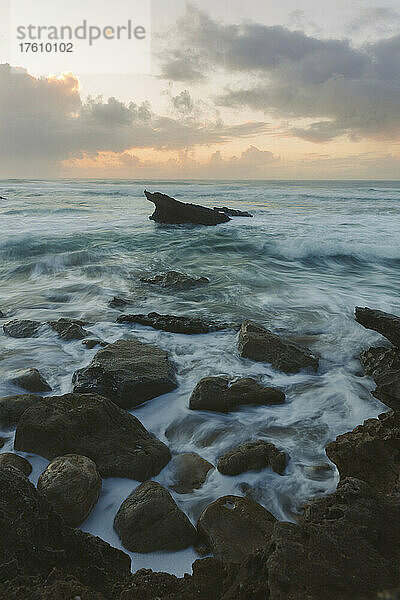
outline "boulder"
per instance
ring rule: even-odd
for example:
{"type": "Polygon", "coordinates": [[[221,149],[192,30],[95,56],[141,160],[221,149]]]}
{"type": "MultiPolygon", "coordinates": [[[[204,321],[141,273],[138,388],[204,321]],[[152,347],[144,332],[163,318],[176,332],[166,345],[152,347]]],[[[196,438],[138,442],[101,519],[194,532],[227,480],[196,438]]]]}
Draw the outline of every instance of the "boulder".
{"type": "Polygon", "coordinates": [[[71,453],[86,456],[94,461],[103,477],[126,477],[141,481],[148,479],[156,475],[170,461],[170,452],[162,442],[148,432],[138,419],[109,400],[99,395],[74,393],[58,397],[49,397],[42,400],[24,412],[18,423],[14,443],[15,449],[38,454],[50,460],[56,457],[71,453]]]}
{"type": "Polygon", "coordinates": [[[67,341],[84,339],[86,337],[91,334],[82,327],[87,323],[83,321],[66,318],[61,318],[56,321],[48,321],[47,323],[59,336],[61,338],[67,341]]]}
{"type": "Polygon", "coordinates": [[[183,453],[173,457],[169,464],[169,469],[171,476],[169,487],[175,491],[181,494],[191,493],[195,489],[200,488],[206,479],[208,472],[215,468],[212,464],[197,454],[193,453],[183,453]]]}
{"type": "Polygon", "coordinates": [[[273,526],[276,521],[275,517],[259,504],[248,498],[229,495],[220,498],[206,507],[200,516],[197,525],[199,536],[213,552],[215,557],[228,561],[239,563],[250,554],[261,548],[265,548],[269,542],[272,532],[273,526]]]}
{"type": "Polygon", "coordinates": [[[209,410],[219,412],[227,412],[232,411],[244,405],[263,405],[282,404],[285,400],[285,394],[279,389],[263,386],[255,380],[251,378],[246,378],[234,379],[223,376],[217,376],[215,377],[205,377],[198,382],[191,395],[189,402],[189,407],[193,410],[209,410]]]}
{"type": "Polygon", "coordinates": [[[364,424],[358,426],[352,431],[339,436],[327,446],[326,452],[331,461],[335,463],[338,468],[341,478],[352,477],[365,481],[376,491],[387,493],[393,493],[400,490],[399,486],[400,464],[400,413],[389,410],[389,412],[379,415],[378,419],[367,419],[364,424]]]}
{"type": "Polygon", "coordinates": [[[157,285],[164,288],[174,288],[185,289],[209,283],[209,279],[205,277],[196,278],[176,271],[170,271],[148,278],[140,278],[140,281],[150,284],[157,285]]]}
{"type": "Polygon", "coordinates": [[[9,427],[17,424],[23,412],[35,404],[42,399],[41,396],[30,394],[21,394],[23,395],[8,396],[0,399],[0,424],[3,426],[9,427]]]}
{"type": "Polygon", "coordinates": [[[10,337],[19,338],[26,338],[35,337],[38,333],[39,328],[43,325],[41,322],[30,320],[25,320],[15,319],[10,321],[9,321],[3,325],[3,330],[6,335],[10,337]]]}
{"type": "Polygon", "coordinates": [[[307,368],[317,371],[319,362],[318,358],[308,349],[288,341],[257,324],[248,320],[243,322],[239,333],[238,346],[239,352],[242,357],[251,359],[257,361],[270,363],[273,367],[287,373],[295,373],[307,368]]]}
{"type": "Polygon", "coordinates": [[[97,346],[104,347],[108,345],[108,343],[99,339],[94,339],[90,338],[82,341],[82,344],[88,349],[92,349],[97,346]]]}
{"type": "Polygon", "coordinates": [[[286,453],[277,449],[273,444],[260,440],[252,442],[247,442],[234,448],[219,458],[217,468],[222,474],[227,475],[234,476],[247,471],[257,471],[270,467],[277,473],[282,475],[286,467],[288,461],[288,457],[286,453]]]}
{"type": "Polygon", "coordinates": [[[28,460],[16,454],[8,452],[3,452],[5,453],[0,453],[0,466],[1,468],[6,466],[15,468],[22,472],[27,477],[32,473],[32,467],[28,460]]]}
{"type": "Polygon", "coordinates": [[[41,374],[36,368],[31,368],[19,372],[18,374],[10,379],[11,383],[33,393],[37,393],[51,391],[52,389],[51,387],[41,374]]]}
{"type": "Polygon", "coordinates": [[[361,354],[360,359],[366,374],[372,377],[377,385],[373,395],[386,405],[396,410],[400,410],[400,350],[396,348],[376,347],[372,347],[361,354]]]}
{"type": "Polygon", "coordinates": [[[379,310],[375,310],[365,307],[364,308],[356,307],[355,312],[356,321],[365,327],[365,328],[376,331],[386,338],[395,346],[400,347],[400,317],[379,310]]]}
{"type": "Polygon", "coordinates": [[[213,210],[224,213],[225,214],[231,217],[253,217],[253,215],[247,211],[243,211],[226,207],[214,207],[213,210]]]}
{"type": "Polygon", "coordinates": [[[94,393],[102,395],[110,399],[119,406],[125,408],[131,408],[160,395],[170,392],[176,388],[175,367],[168,357],[168,353],[158,347],[146,344],[136,339],[129,340],[119,340],[98,351],[89,366],[75,372],[73,376],[73,391],[77,393],[94,393]]]}
{"type": "Polygon", "coordinates": [[[142,325],[149,326],[155,329],[176,333],[189,334],[202,334],[232,328],[232,325],[225,323],[220,323],[205,319],[185,316],[163,315],[154,312],[147,314],[136,314],[120,315],[117,319],[116,323],[137,323],[142,325]]]}
{"type": "Polygon", "coordinates": [[[199,205],[180,202],[164,194],[158,192],[152,193],[145,191],[144,193],[147,199],[155,204],[155,212],[148,218],[158,223],[171,224],[196,224],[209,226],[227,222],[230,220],[229,216],[199,205]]]}
{"type": "Polygon", "coordinates": [[[85,456],[73,454],[68,454],[54,459],[41,474],[38,480],[37,489],[53,507],[56,512],[63,517],[64,521],[72,527],[77,527],[86,519],[97,502],[101,491],[102,481],[96,465],[91,459],[85,456]]]}
{"type": "Polygon", "coordinates": [[[131,551],[144,553],[159,551],[175,551],[184,549],[194,544],[197,536],[196,531],[186,515],[179,509],[169,492],[157,482],[147,481],[136,488],[122,504],[114,520],[114,527],[124,546],[131,551]]]}

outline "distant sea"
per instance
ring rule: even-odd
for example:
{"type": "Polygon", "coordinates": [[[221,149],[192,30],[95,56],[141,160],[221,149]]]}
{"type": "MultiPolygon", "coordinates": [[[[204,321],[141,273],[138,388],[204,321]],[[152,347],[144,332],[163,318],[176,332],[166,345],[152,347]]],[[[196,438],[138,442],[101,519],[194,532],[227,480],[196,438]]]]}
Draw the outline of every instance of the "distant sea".
{"type": "MultiPolygon", "coordinates": [[[[244,441],[261,438],[272,442],[291,456],[283,477],[270,470],[229,477],[213,472],[200,490],[184,495],[171,492],[178,504],[194,522],[205,505],[225,494],[250,495],[281,520],[294,520],[307,499],[334,491],[338,480],[336,469],[326,457],[324,447],[338,435],[387,409],[369,393],[374,385],[363,374],[357,357],[362,349],[381,342],[381,337],[354,322],[354,306],[366,306],[400,314],[400,182],[252,182],[84,180],[42,181],[7,180],[0,185],[0,238],[0,309],[10,318],[49,320],[63,316],[87,319],[95,324],[88,329],[106,341],[134,336],[167,349],[178,365],[179,387],[174,392],[152,400],[132,411],[149,430],[169,445],[172,453],[195,452],[214,464],[223,452],[244,441]],[[228,331],[192,336],[171,334],[136,325],[114,324],[119,311],[107,305],[115,295],[132,300],[132,313],[151,312],[210,317],[239,322],[247,317],[308,347],[321,356],[319,374],[284,375],[265,364],[242,359],[236,354],[236,332],[228,331]],[[287,396],[286,405],[246,408],[227,415],[188,410],[188,399],[195,384],[205,375],[257,376],[266,384],[283,388],[287,396]],[[227,206],[252,212],[254,218],[239,218],[215,227],[162,226],[147,219],[154,207],[143,197],[143,190],[161,191],[182,200],[209,206],[227,206]],[[173,270],[210,278],[209,285],[182,291],[163,289],[140,282],[139,278],[173,270]]],[[[89,363],[97,349],[87,350],[80,341],[63,342],[54,332],[44,331],[37,339],[12,339],[0,334],[0,397],[22,392],[7,381],[15,370],[31,366],[40,369],[57,395],[70,391],[73,371],[89,363]]],[[[120,503],[139,483],[128,479],[105,479],[99,503],[82,527],[121,548],[112,524],[120,503]]],[[[191,549],[179,553],[133,554],[132,570],[144,567],[180,574],[188,571],[197,554],[191,549]]],[[[34,467],[31,481],[35,481],[48,462],[44,458],[28,456],[34,467]]],[[[1,451],[12,451],[12,432],[5,430],[0,435],[9,439],[1,451]]],[[[168,465],[155,479],[164,484],[168,481],[168,465]]]]}

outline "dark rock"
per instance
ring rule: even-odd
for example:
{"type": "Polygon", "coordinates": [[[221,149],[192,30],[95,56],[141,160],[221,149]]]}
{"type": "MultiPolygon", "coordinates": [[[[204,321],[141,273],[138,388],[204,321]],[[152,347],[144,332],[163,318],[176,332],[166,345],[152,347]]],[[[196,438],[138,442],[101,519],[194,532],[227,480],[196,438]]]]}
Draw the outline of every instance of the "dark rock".
{"type": "Polygon", "coordinates": [[[119,340],[98,351],[89,366],[75,372],[73,379],[73,391],[79,393],[95,393],[105,396],[123,408],[130,408],[158,396],[174,390],[177,386],[175,375],[175,368],[165,351],[155,346],[146,344],[138,340],[119,340]]]}
{"type": "Polygon", "coordinates": [[[354,477],[366,481],[374,490],[386,493],[392,493],[399,490],[400,460],[400,413],[389,410],[389,412],[379,415],[378,419],[369,419],[352,431],[339,436],[327,446],[326,451],[329,458],[337,465],[341,478],[354,477]]]}
{"type": "Polygon", "coordinates": [[[11,378],[10,382],[15,385],[20,387],[30,392],[36,393],[43,392],[51,391],[53,389],[51,387],[40,373],[36,368],[31,368],[24,371],[19,372],[19,374],[11,378]]]}
{"type": "Polygon", "coordinates": [[[257,471],[270,467],[277,473],[282,475],[286,467],[288,461],[288,457],[286,453],[278,450],[273,444],[260,440],[252,442],[247,442],[234,448],[218,459],[217,468],[222,474],[233,476],[248,471],[257,471]]]}
{"type": "Polygon", "coordinates": [[[0,423],[4,426],[8,427],[17,424],[24,411],[42,399],[42,397],[34,394],[23,394],[21,395],[9,396],[0,399],[0,423]]]}
{"type": "Polygon", "coordinates": [[[5,466],[12,467],[17,469],[22,472],[25,476],[29,476],[32,471],[32,467],[28,460],[16,454],[8,452],[3,452],[5,453],[0,453],[0,466],[1,468],[5,466]]]}
{"type": "Polygon", "coordinates": [[[63,517],[64,521],[72,527],[77,527],[86,519],[97,502],[100,494],[102,483],[96,464],[89,457],[73,454],[69,454],[53,459],[38,479],[37,489],[53,507],[56,512],[63,517]]]}
{"type": "Polygon", "coordinates": [[[147,315],[143,314],[138,314],[120,315],[117,319],[116,323],[137,323],[142,325],[149,326],[155,329],[176,333],[189,334],[202,334],[232,328],[232,324],[220,323],[192,317],[168,315],[161,315],[155,312],[152,312],[147,315]]]}
{"type": "Polygon", "coordinates": [[[152,193],[145,191],[144,193],[147,199],[155,204],[156,208],[154,212],[149,218],[159,223],[172,224],[189,224],[212,225],[228,222],[231,219],[226,215],[205,207],[198,205],[180,202],[164,194],[158,192],[152,193]]]}
{"type": "Polygon", "coordinates": [[[253,215],[247,211],[243,211],[226,207],[214,207],[213,210],[221,212],[231,217],[253,217],[253,215]]]}
{"type": "Polygon", "coordinates": [[[185,453],[174,456],[168,465],[171,472],[171,481],[169,487],[175,491],[182,494],[190,493],[195,489],[200,488],[206,479],[208,472],[215,468],[212,464],[197,454],[193,453],[185,453]]]}
{"type": "Polygon", "coordinates": [[[386,405],[396,410],[400,410],[400,350],[396,348],[372,347],[361,354],[360,359],[366,374],[372,377],[377,385],[373,395],[386,405]]]}
{"type": "Polygon", "coordinates": [[[129,304],[130,303],[122,298],[114,296],[111,300],[108,301],[108,306],[111,308],[120,309],[118,308],[123,308],[129,304]]]}
{"type": "Polygon", "coordinates": [[[6,318],[6,316],[4,312],[0,310],[0,317],[1,319],[6,318]]]}
{"type": "Polygon", "coordinates": [[[172,287],[173,288],[185,289],[209,283],[209,279],[205,277],[195,278],[176,271],[170,271],[148,278],[141,278],[140,281],[151,284],[158,285],[164,288],[172,287]]]}
{"type": "Polygon", "coordinates": [[[0,437],[0,448],[4,447],[5,444],[7,440],[6,438],[0,437]]]}
{"type": "Polygon", "coordinates": [[[270,363],[273,367],[287,373],[296,373],[303,369],[310,368],[315,371],[318,369],[319,360],[309,349],[301,347],[279,336],[251,321],[243,321],[239,334],[238,347],[241,356],[252,360],[270,363]]]}
{"type": "Polygon", "coordinates": [[[86,337],[91,334],[83,328],[82,324],[86,324],[85,322],[77,320],[65,318],[61,318],[57,321],[50,321],[46,323],[59,335],[59,337],[67,341],[84,339],[86,337]]]}
{"type": "Polygon", "coordinates": [[[91,339],[86,339],[82,341],[82,344],[86,346],[87,349],[92,349],[97,346],[99,346],[104,347],[108,345],[108,343],[98,339],[94,339],[90,338],[91,339]]]}
{"type": "Polygon", "coordinates": [[[204,541],[216,557],[224,560],[239,563],[247,556],[260,548],[265,548],[269,541],[276,519],[264,508],[259,504],[247,498],[232,496],[224,496],[207,506],[200,516],[197,526],[200,539],[204,541]]]}
{"type": "Polygon", "coordinates": [[[158,483],[149,481],[138,486],[122,504],[114,520],[114,527],[125,547],[134,552],[147,552],[180,550],[191,546],[195,543],[197,535],[195,529],[187,517],[178,507],[168,491],[158,483]]]}
{"type": "Polygon", "coordinates": [[[356,321],[365,327],[365,328],[376,331],[388,339],[395,346],[400,347],[400,317],[378,310],[374,310],[367,308],[356,307],[355,312],[356,321]]]}
{"type": "Polygon", "coordinates": [[[42,324],[38,321],[14,319],[8,322],[3,325],[3,330],[6,335],[10,337],[19,338],[26,338],[35,337],[38,333],[38,331],[42,324]]]}
{"type": "Polygon", "coordinates": [[[131,578],[129,557],[98,538],[79,530],[68,527],[24,475],[13,467],[2,467],[0,471],[0,597],[12,600],[59,600],[70,600],[83,590],[87,590],[89,595],[82,595],[82,600],[98,600],[115,598],[113,591],[115,585],[131,578]]]}
{"type": "Polygon", "coordinates": [[[104,397],[92,394],[75,394],[45,398],[24,412],[18,424],[15,437],[15,449],[38,454],[50,460],[65,454],[80,454],[91,458],[96,464],[102,477],[126,477],[141,481],[148,479],[156,475],[170,461],[170,452],[164,444],[146,430],[137,418],[104,397]]]}
{"type": "Polygon", "coordinates": [[[235,380],[228,377],[220,376],[216,377],[207,377],[202,379],[198,382],[191,395],[189,402],[189,407],[194,410],[208,410],[220,412],[228,412],[236,409],[244,405],[261,405],[282,404],[285,400],[285,395],[282,391],[275,388],[265,387],[252,378],[242,378],[235,380]]]}

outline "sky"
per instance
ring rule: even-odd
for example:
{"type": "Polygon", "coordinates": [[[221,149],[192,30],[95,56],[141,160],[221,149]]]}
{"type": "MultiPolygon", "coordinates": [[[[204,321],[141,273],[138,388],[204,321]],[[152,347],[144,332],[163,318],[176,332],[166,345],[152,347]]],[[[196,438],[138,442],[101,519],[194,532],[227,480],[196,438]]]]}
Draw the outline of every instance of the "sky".
{"type": "Polygon", "coordinates": [[[58,73],[43,72],[21,59],[21,64],[10,64],[0,55],[0,178],[60,177],[157,179],[400,179],[400,6],[393,0],[212,0],[151,0],[151,66],[143,73],[124,73],[129,56],[121,53],[115,56],[116,73],[91,73],[74,62],[74,68],[58,73]]]}

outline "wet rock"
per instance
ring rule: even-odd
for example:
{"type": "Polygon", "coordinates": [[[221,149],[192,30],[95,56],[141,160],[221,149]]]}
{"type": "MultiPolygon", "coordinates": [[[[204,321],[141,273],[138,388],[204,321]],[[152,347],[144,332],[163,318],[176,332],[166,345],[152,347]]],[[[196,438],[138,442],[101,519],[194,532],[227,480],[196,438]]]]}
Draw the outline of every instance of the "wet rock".
{"type": "Polygon", "coordinates": [[[169,492],[158,483],[151,481],[139,485],[122,504],[114,520],[114,527],[124,546],[134,552],[146,552],[182,550],[194,544],[197,537],[196,531],[185,514],[179,509],[169,492]]]}
{"type": "Polygon", "coordinates": [[[389,412],[379,415],[378,419],[369,419],[352,431],[339,436],[327,446],[326,451],[327,455],[337,466],[342,480],[346,477],[354,477],[366,481],[374,490],[386,493],[393,493],[399,490],[400,462],[400,413],[389,410],[389,412]]]}
{"type": "Polygon", "coordinates": [[[59,337],[67,341],[75,340],[79,340],[83,339],[91,334],[86,330],[83,327],[86,323],[82,321],[71,319],[65,318],[61,318],[57,321],[50,321],[46,323],[59,335],[59,337]]]}
{"type": "Polygon", "coordinates": [[[230,221],[229,216],[199,205],[180,202],[164,194],[158,192],[152,193],[145,191],[144,193],[147,199],[155,204],[156,208],[154,213],[148,218],[159,223],[172,224],[198,224],[211,226],[230,221]]]}
{"type": "Polygon", "coordinates": [[[117,319],[116,323],[137,323],[142,325],[149,326],[155,329],[176,333],[189,334],[202,334],[227,329],[232,328],[232,324],[221,323],[192,317],[168,315],[161,315],[155,312],[147,314],[138,314],[120,315],[117,319]]]}
{"type": "Polygon", "coordinates": [[[236,447],[220,457],[217,464],[217,468],[222,474],[233,476],[248,471],[257,471],[270,467],[277,473],[282,475],[286,467],[288,461],[288,457],[286,453],[277,449],[273,444],[261,440],[251,442],[247,442],[236,447]]]}
{"type": "Polygon", "coordinates": [[[310,368],[315,371],[318,369],[318,359],[309,349],[301,347],[294,343],[290,342],[255,323],[247,320],[243,322],[242,326],[239,333],[238,348],[241,356],[252,360],[270,363],[273,367],[287,373],[296,373],[303,369],[310,368]]]}
{"type": "Polygon", "coordinates": [[[169,467],[171,474],[171,481],[169,487],[175,491],[181,494],[189,493],[196,489],[200,488],[206,479],[208,472],[215,468],[212,464],[197,454],[193,453],[185,453],[174,456],[170,462],[169,467]]]}
{"type": "Polygon", "coordinates": [[[378,310],[374,310],[367,308],[356,307],[355,312],[356,321],[365,327],[365,328],[376,331],[385,337],[395,346],[400,347],[400,317],[378,310]]]}
{"type": "Polygon", "coordinates": [[[24,389],[30,392],[37,393],[51,391],[52,389],[51,387],[41,374],[36,368],[31,368],[20,372],[15,376],[10,379],[11,383],[24,389]]]}
{"type": "Polygon", "coordinates": [[[1,310],[0,311],[0,319],[6,318],[6,317],[5,313],[1,310]]]}
{"type": "Polygon", "coordinates": [[[34,394],[22,394],[18,395],[5,397],[0,399],[0,424],[7,427],[17,424],[23,412],[42,399],[42,397],[34,394]]]}
{"type": "Polygon", "coordinates": [[[158,396],[174,390],[177,386],[175,375],[175,368],[168,356],[167,352],[155,346],[146,344],[138,340],[119,340],[98,351],[89,366],[75,372],[73,379],[73,391],[77,393],[94,393],[102,395],[110,399],[121,407],[130,408],[158,396]]]}
{"type": "Polygon", "coordinates": [[[26,320],[15,319],[8,322],[3,325],[3,330],[6,335],[10,337],[19,338],[26,338],[35,337],[38,333],[38,331],[42,324],[38,321],[26,320]]]}
{"type": "Polygon", "coordinates": [[[79,454],[93,459],[103,477],[126,477],[141,481],[148,479],[156,475],[170,461],[170,452],[162,442],[148,432],[138,419],[109,400],[101,396],[93,394],[74,394],[45,398],[24,412],[18,424],[15,437],[15,449],[38,454],[50,460],[66,454],[79,454]]]}
{"type": "Polygon", "coordinates": [[[126,307],[129,303],[129,302],[119,297],[115,296],[110,300],[108,302],[108,306],[111,308],[118,309],[126,307]]]}
{"type": "Polygon", "coordinates": [[[72,527],[77,527],[86,519],[97,502],[101,491],[102,481],[96,465],[91,459],[81,455],[69,454],[53,459],[38,479],[37,489],[53,507],[56,512],[63,517],[64,521],[72,527]]]}
{"type": "Polygon", "coordinates": [[[25,476],[29,476],[32,471],[32,467],[28,460],[16,454],[8,452],[3,452],[5,453],[0,453],[0,467],[8,466],[9,467],[13,467],[17,469],[22,472],[25,476]]]}
{"type": "Polygon", "coordinates": [[[221,212],[231,217],[253,217],[253,215],[247,211],[243,211],[226,207],[214,207],[213,210],[221,212]]]}
{"type": "Polygon", "coordinates": [[[158,285],[161,287],[166,288],[170,287],[173,288],[185,289],[209,283],[209,279],[205,277],[195,278],[176,271],[169,271],[149,278],[141,278],[140,281],[151,284],[158,285]]]}
{"type": "Polygon", "coordinates": [[[87,349],[92,349],[97,346],[99,346],[104,347],[108,345],[108,343],[103,341],[99,339],[94,339],[90,338],[82,341],[82,344],[85,345],[87,349]]]}
{"type": "Polygon", "coordinates": [[[265,548],[269,541],[276,520],[265,508],[248,498],[233,496],[224,496],[207,506],[200,516],[197,526],[200,539],[204,541],[216,557],[224,560],[239,563],[250,554],[261,548],[265,548]]]}
{"type": "Polygon", "coordinates": [[[193,410],[208,410],[220,412],[228,412],[236,409],[244,405],[261,405],[282,404],[285,400],[285,394],[279,389],[268,387],[264,387],[255,380],[251,378],[242,378],[235,380],[231,378],[222,376],[216,377],[207,377],[202,379],[198,382],[191,395],[189,402],[189,407],[193,410]]]}
{"type": "Polygon", "coordinates": [[[0,597],[12,600],[65,599],[72,600],[82,590],[86,590],[87,595],[81,595],[82,599],[95,600],[115,598],[113,589],[116,584],[130,578],[130,557],[98,538],[79,530],[68,527],[24,475],[13,467],[2,467],[0,471],[0,563],[1,567],[0,590],[0,597]]]}
{"type": "Polygon", "coordinates": [[[4,447],[5,444],[7,440],[6,438],[0,437],[0,448],[4,447]]]}
{"type": "Polygon", "coordinates": [[[377,386],[373,393],[373,395],[386,405],[396,410],[400,410],[400,350],[396,348],[372,347],[363,352],[360,357],[361,362],[367,375],[372,376],[377,386]]]}

